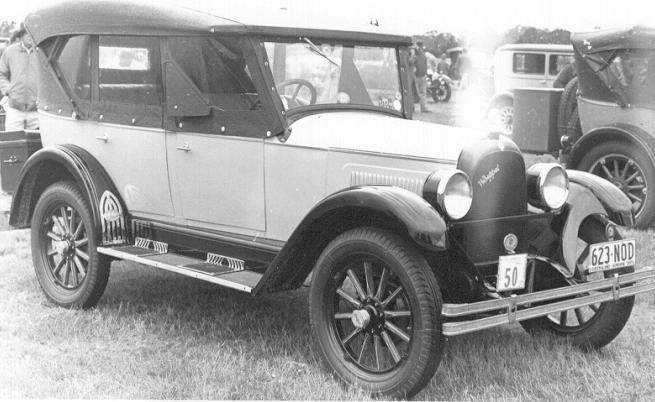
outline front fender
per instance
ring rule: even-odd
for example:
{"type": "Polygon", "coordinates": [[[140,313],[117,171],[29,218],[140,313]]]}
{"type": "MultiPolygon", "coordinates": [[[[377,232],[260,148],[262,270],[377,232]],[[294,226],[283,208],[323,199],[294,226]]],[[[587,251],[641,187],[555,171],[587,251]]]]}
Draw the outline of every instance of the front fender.
{"type": "Polygon", "coordinates": [[[577,170],[567,169],[567,172],[570,182],[578,184],[590,190],[602,205],[608,217],[614,222],[620,225],[629,227],[634,225],[634,216],[630,199],[618,188],[610,182],[600,177],[587,172],[577,170]]]}
{"type": "Polygon", "coordinates": [[[330,195],[315,206],[306,216],[295,230],[283,248],[269,267],[252,293],[256,294],[264,290],[270,292],[291,289],[299,287],[311,271],[317,258],[330,241],[340,234],[356,227],[375,226],[390,230],[408,239],[421,248],[431,251],[440,251],[446,248],[446,222],[428,202],[416,194],[404,189],[388,186],[368,186],[349,188],[330,195]]]}
{"type": "Polygon", "coordinates": [[[576,256],[578,244],[578,232],[583,222],[588,216],[599,215],[606,216],[607,212],[605,208],[591,190],[584,186],[572,181],[569,188],[569,195],[565,207],[568,212],[567,218],[562,230],[561,241],[561,246],[564,263],[568,270],[571,278],[575,273],[576,267],[576,256]]]}
{"type": "Polygon", "coordinates": [[[117,192],[113,183],[104,169],[96,159],[83,149],[74,145],[55,145],[43,148],[33,154],[25,163],[19,175],[17,188],[13,198],[9,221],[10,226],[21,228],[29,227],[36,202],[45,188],[58,181],[71,181],[75,183],[85,196],[89,204],[95,228],[100,244],[110,244],[121,243],[126,240],[125,207],[117,192]]]}
{"type": "Polygon", "coordinates": [[[487,111],[488,109],[488,111],[493,108],[498,104],[501,102],[505,102],[507,100],[513,103],[514,97],[513,93],[509,92],[502,92],[494,95],[488,103],[487,111]]]}

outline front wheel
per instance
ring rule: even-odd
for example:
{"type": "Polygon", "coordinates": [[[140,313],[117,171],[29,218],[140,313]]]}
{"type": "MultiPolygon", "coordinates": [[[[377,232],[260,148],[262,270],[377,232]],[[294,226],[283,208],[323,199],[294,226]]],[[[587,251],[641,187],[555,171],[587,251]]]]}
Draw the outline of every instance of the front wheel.
{"type": "Polygon", "coordinates": [[[489,108],[487,112],[487,119],[491,130],[507,136],[511,136],[513,131],[514,109],[513,104],[513,100],[508,98],[501,98],[503,99],[496,100],[489,108]]]}
{"type": "Polygon", "coordinates": [[[67,182],[53,184],[44,191],[36,204],[31,224],[31,240],[33,261],[38,282],[47,298],[56,304],[65,307],[89,308],[93,307],[104,291],[108,280],[110,260],[96,252],[97,234],[87,202],[75,185],[67,182]]]}
{"type": "Polygon", "coordinates": [[[442,301],[436,279],[425,259],[409,244],[394,234],[374,228],[358,228],[340,235],[326,247],[316,264],[309,295],[310,322],[316,344],[326,363],[342,381],[380,395],[395,398],[407,398],[421,390],[433,376],[441,359],[443,342],[440,317],[442,301]]]}
{"type": "Polygon", "coordinates": [[[635,217],[635,226],[639,228],[647,228],[655,218],[655,197],[647,190],[655,188],[655,168],[646,153],[636,145],[621,141],[605,141],[590,149],[580,161],[576,168],[580,170],[586,171],[610,181],[627,195],[632,203],[635,217]]]}
{"type": "MultiPolygon", "coordinates": [[[[532,334],[543,332],[547,332],[557,336],[569,339],[572,343],[584,350],[591,350],[601,348],[613,340],[620,332],[628,321],[634,302],[634,296],[609,302],[599,303],[551,314],[546,316],[520,322],[525,330],[532,334]]],[[[586,256],[590,245],[610,240],[605,233],[604,225],[598,220],[589,217],[583,224],[579,232],[577,242],[579,249],[580,247],[578,266],[586,256]]],[[[535,283],[535,291],[567,286],[568,282],[560,275],[550,275],[535,283]]],[[[634,272],[633,266],[617,270],[594,274],[602,277],[610,277],[615,273],[627,273],[634,272]]],[[[618,234],[615,239],[619,238],[618,234]]]]}

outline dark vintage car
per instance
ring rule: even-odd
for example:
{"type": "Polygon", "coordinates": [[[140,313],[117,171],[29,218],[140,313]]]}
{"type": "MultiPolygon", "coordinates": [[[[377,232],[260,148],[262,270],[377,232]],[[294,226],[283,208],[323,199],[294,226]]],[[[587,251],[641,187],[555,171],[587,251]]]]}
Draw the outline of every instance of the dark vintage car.
{"type": "Polygon", "coordinates": [[[381,396],[406,398],[420,391],[436,373],[447,337],[518,322],[530,333],[547,331],[585,349],[601,348],[617,336],[629,318],[636,294],[654,289],[652,269],[635,270],[635,240],[622,239],[617,227],[634,223],[630,200],[613,184],[585,172],[567,171],[557,164],[536,164],[527,169],[516,143],[505,137],[491,139],[460,129],[410,120],[412,107],[408,63],[410,37],[385,34],[372,25],[341,30],[272,25],[175,7],[129,2],[68,1],[30,13],[24,25],[37,44],[40,59],[39,106],[42,146],[22,167],[13,200],[10,225],[30,229],[35,275],[47,299],[62,307],[90,308],[102,300],[112,260],[127,260],[195,278],[255,296],[298,288],[310,278],[309,319],[317,352],[341,380],[381,396]]]}
{"type": "Polygon", "coordinates": [[[577,75],[561,90],[555,90],[551,93],[531,94],[514,117],[520,129],[514,134],[520,146],[541,142],[534,136],[546,139],[549,135],[552,141],[543,141],[544,148],[539,151],[560,151],[568,167],[590,172],[611,182],[625,193],[632,203],[637,227],[648,228],[655,220],[655,107],[655,29],[642,26],[573,34],[571,40],[573,45],[577,75]],[[521,130],[536,121],[547,121],[549,115],[558,117],[556,123],[551,124],[552,132],[538,134],[530,130],[521,130]],[[547,97],[561,91],[561,100],[548,102],[547,97]]]}

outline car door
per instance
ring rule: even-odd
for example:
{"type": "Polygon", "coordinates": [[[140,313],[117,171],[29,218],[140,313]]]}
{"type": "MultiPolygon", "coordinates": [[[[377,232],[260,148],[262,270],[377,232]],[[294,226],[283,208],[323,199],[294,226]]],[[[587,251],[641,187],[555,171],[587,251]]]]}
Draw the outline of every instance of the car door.
{"type": "Polygon", "coordinates": [[[52,115],[42,117],[43,138],[45,146],[55,142],[73,144],[86,150],[97,159],[110,176],[126,205],[129,212],[136,216],[158,219],[172,217],[174,213],[169,188],[165,148],[165,133],[162,124],[162,92],[159,38],[153,37],[76,35],[68,38],[53,63],[62,76],[62,84],[68,87],[81,115],[79,119],[52,115]],[[50,133],[57,133],[53,138],[50,133]]]}
{"type": "Polygon", "coordinates": [[[167,39],[165,70],[167,96],[168,124],[166,149],[173,198],[177,215],[190,227],[244,234],[260,234],[266,230],[264,185],[264,133],[261,127],[260,101],[241,53],[211,37],[173,37],[167,39]]]}

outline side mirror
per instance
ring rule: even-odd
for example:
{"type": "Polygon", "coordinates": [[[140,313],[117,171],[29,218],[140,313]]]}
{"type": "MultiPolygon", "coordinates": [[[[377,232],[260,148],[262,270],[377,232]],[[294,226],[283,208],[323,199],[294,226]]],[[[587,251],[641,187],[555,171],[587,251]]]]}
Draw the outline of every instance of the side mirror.
{"type": "Polygon", "coordinates": [[[209,104],[190,79],[184,74],[176,63],[169,61],[164,63],[166,86],[166,103],[167,115],[175,118],[208,116],[211,112],[211,108],[209,104]]]}

